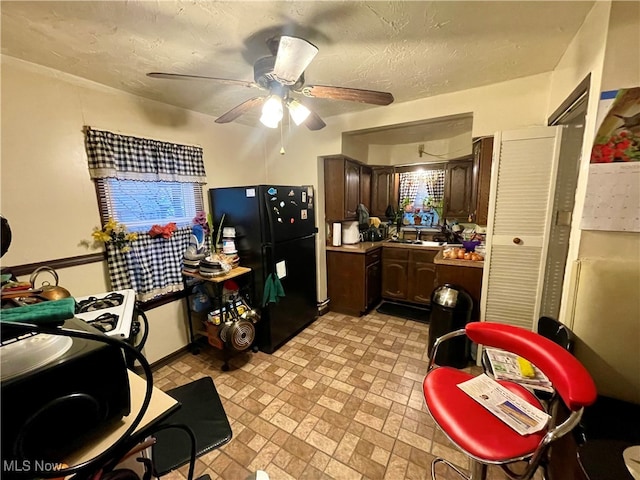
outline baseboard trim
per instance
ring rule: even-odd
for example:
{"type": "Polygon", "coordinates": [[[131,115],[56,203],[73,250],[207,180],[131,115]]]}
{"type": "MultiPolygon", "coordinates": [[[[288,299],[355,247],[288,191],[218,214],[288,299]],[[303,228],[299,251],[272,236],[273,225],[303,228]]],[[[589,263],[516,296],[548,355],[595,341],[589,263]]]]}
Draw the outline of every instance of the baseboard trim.
{"type": "Polygon", "coordinates": [[[185,346],[170,354],[150,364],[152,371],[156,371],[157,370],[176,359],[176,358],[180,356],[185,352],[189,351],[190,344],[185,346]]]}

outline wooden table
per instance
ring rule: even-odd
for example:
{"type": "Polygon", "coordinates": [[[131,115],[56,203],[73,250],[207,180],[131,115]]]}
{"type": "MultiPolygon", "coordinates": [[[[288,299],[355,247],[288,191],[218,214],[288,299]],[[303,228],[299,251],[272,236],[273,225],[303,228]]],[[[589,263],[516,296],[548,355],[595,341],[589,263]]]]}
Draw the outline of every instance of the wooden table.
{"type": "Polygon", "coordinates": [[[232,269],[226,274],[222,276],[210,277],[203,276],[198,273],[185,271],[183,269],[182,274],[186,276],[195,278],[204,281],[215,282],[213,283],[221,284],[227,280],[243,275],[252,271],[247,267],[238,266],[232,269]]]}
{"type": "MultiPolygon", "coordinates": [[[[119,422],[106,428],[97,435],[81,449],[65,460],[67,464],[73,466],[90,460],[102,453],[118,441],[124,432],[128,429],[139,412],[145,396],[146,386],[146,380],[137,375],[133,371],[128,371],[131,403],[131,413],[119,422]]],[[[158,388],[153,387],[151,399],[146,412],[134,432],[138,433],[156,424],[178,409],[181,404],[158,388]]]]}
{"type": "MultiPolygon", "coordinates": [[[[189,343],[191,352],[195,354],[199,353],[199,348],[196,342],[195,334],[193,326],[192,311],[189,301],[192,285],[188,284],[187,279],[190,278],[203,282],[210,282],[214,285],[215,291],[215,300],[220,313],[221,323],[224,323],[223,302],[223,286],[226,281],[251,273],[252,269],[247,267],[237,266],[224,275],[220,276],[210,277],[204,276],[196,272],[182,271],[185,291],[188,294],[185,296],[186,302],[189,343]]],[[[227,350],[222,342],[217,336],[217,326],[213,332],[200,332],[204,335],[206,335],[211,345],[222,350],[225,355],[222,370],[226,372],[229,368],[228,361],[229,359],[227,350]]],[[[228,311],[226,315],[232,315],[228,311]]],[[[214,327],[212,323],[210,327],[214,327]]]]}

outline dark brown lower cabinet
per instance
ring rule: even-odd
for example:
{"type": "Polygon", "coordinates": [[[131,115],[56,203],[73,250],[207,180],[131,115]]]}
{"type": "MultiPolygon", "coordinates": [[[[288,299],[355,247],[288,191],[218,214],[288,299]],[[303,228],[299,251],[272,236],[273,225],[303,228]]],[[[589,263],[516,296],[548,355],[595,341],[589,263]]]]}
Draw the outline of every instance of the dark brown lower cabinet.
{"type": "Polygon", "coordinates": [[[380,300],[381,278],[381,248],[377,248],[365,254],[333,251],[327,251],[327,279],[328,295],[330,299],[330,310],[354,316],[359,316],[374,306],[380,300]]]}
{"type": "Polygon", "coordinates": [[[409,253],[409,249],[383,248],[382,261],[382,297],[386,299],[397,300],[406,300],[408,296],[408,273],[409,253]]]}
{"type": "Polygon", "coordinates": [[[431,294],[435,286],[436,270],[433,260],[438,250],[424,250],[404,248],[383,248],[382,295],[384,299],[405,301],[420,304],[429,304],[431,294]]]}
{"type": "Polygon", "coordinates": [[[382,274],[380,256],[380,250],[377,254],[378,258],[377,261],[372,262],[366,266],[366,283],[365,287],[366,297],[366,310],[368,310],[376,305],[380,299],[381,295],[381,284],[382,274]]]}
{"type": "Polygon", "coordinates": [[[424,304],[430,304],[430,296],[436,285],[436,265],[432,262],[437,252],[433,250],[420,251],[412,249],[409,254],[408,289],[408,301],[413,303],[424,304]]]}

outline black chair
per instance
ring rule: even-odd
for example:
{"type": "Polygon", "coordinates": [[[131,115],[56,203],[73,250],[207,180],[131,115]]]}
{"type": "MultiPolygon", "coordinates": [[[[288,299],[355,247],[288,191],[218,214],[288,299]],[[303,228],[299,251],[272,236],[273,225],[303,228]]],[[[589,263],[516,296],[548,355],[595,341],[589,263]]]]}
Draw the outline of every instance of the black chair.
{"type": "Polygon", "coordinates": [[[165,392],[181,404],[180,408],[158,425],[160,430],[152,435],[157,439],[152,449],[152,461],[155,476],[162,476],[192,461],[192,443],[189,433],[183,428],[170,428],[174,425],[182,425],[192,432],[195,439],[195,457],[200,456],[229,442],[232,437],[232,430],[213,381],[210,377],[205,377],[165,392]]]}
{"type": "Polygon", "coordinates": [[[545,316],[541,316],[538,322],[537,329],[537,333],[553,341],[567,350],[572,353],[574,344],[574,336],[571,330],[563,324],[553,318],[545,316]]]}
{"type": "MultiPolygon", "coordinates": [[[[559,345],[571,353],[573,352],[574,340],[573,332],[567,327],[552,317],[543,316],[538,320],[537,333],[559,345]]],[[[486,373],[493,375],[491,364],[485,351],[483,353],[481,360],[482,365],[486,373]]],[[[548,402],[552,399],[553,394],[539,390],[534,390],[535,395],[541,400],[548,402]]]]}
{"type": "MultiPolygon", "coordinates": [[[[196,458],[229,442],[232,437],[232,430],[213,381],[210,377],[205,377],[165,392],[178,401],[180,407],[161,422],[130,437],[106,464],[102,469],[101,480],[141,480],[139,474],[121,462],[130,457],[145,465],[142,480],[149,480],[153,477],[158,478],[189,463],[188,480],[193,480],[196,458]],[[152,444],[151,458],[138,454],[152,444]]],[[[196,480],[210,480],[209,475],[203,475],[196,480]]]]}

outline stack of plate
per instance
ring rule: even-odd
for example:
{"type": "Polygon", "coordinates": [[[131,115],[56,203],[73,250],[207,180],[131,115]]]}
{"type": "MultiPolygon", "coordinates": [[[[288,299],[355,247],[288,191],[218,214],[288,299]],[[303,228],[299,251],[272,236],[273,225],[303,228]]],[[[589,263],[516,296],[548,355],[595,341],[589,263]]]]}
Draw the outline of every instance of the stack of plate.
{"type": "Polygon", "coordinates": [[[196,246],[192,245],[189,245],[186,250],[183,256],[183,270],[189,272],[197,274],[201,260],[205,258],[206,254],[204,253],[197,253],[198,250],[196,246]]]}
{"type": "Polygon", "coordinates": [[[209,257],[204,258],[200,260],[199,271],[201,276],[208,277],[213,277],[222,276],[226,274],[230,269],[228,265],[224,262],[216,258],[209,257]]]}

